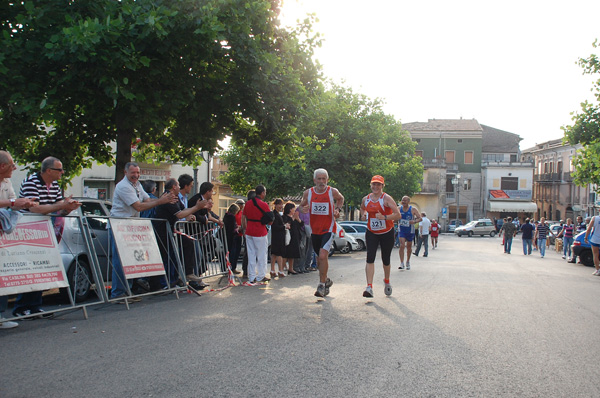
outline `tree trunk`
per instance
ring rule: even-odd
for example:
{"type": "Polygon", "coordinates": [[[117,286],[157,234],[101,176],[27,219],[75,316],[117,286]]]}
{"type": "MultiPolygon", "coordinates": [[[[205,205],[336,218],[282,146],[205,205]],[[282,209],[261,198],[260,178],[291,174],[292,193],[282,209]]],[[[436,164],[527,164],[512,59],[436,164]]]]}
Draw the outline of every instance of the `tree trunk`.
{"type": "Polygon", "coordinates": [[[134,133],[132,129],[125,127],[121,128],[119,117],[117,117],[117,141],[115,167],[116,165],[115,174],[115,185],[122,180],[124,176],[124,168],[126,164],[132,160],[132,146],[134,133]]]}

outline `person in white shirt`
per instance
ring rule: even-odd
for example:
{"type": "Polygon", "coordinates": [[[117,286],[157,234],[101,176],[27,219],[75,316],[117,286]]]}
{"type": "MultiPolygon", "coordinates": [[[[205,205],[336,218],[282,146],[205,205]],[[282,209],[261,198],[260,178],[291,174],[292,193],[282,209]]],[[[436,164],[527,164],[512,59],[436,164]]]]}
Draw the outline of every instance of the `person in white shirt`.
{"type": "Polygon", "coordinates": [[[424,245],[424,252],[423,257],[428,257],[428,242],[431,225],[431,221],[427,218],[425,213],[421,212],[422,220],[419,224],[419,240],[417,248],[413,255],[419,256],[418,255],[422,245],[424,245]]]}

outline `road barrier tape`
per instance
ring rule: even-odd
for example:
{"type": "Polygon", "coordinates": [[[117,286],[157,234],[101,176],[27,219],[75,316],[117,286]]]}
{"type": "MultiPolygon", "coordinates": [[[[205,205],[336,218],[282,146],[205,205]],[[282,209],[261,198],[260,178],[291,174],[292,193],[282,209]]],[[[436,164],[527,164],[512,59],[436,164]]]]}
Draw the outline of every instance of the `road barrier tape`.
{"type": "Polygon", "coordinates": [[[177,229],[175,229],[175,233],[189,238],[196,241],[199,239],[194,237],[195,236],[202,235],[202,237],[201,238],[205,236],[209,233],[218,229],[216,228],[211,228],[205,231],[202,231],[193,235],[187,234],[177,229]]]}

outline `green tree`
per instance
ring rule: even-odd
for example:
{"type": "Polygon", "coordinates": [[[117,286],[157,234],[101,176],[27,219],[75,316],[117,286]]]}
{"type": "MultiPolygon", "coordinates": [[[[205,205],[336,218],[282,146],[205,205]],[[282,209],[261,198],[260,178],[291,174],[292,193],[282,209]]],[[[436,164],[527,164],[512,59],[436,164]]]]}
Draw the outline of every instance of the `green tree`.
{"type": "MultiPolygon", "coordinates": [[[[574,114],[572,120],[574,124],[563,127],[565,135],[565,141],[573,145],[580,143],[584,147],[578,151],[577,155],[573,160],[575,171],[573,176],[576,183],[581,186],[588,184],[600,184],[600,143],[600,78],[594,81],[592,90],[596,98],[594,104],[586,101],[581,104],[581,111],[574,114]]],[[[600,73],[600,61],[597,54],[593,54],[586,58],[580,58],[578,63],[583,69],[585,74],[593,75],[600,73]]],[[[599,44],[597,40],[593,43],[594,48],[598,48],[599,44]]]]}
{"type": "Polygon", "coordinates": [[[420,159],[413,157],[415,146],[408,133],[402,130],[400,123],[382,111],[382,103],[378,100],[370,100],[366,96],[355,93],[350,89],[335,85],[330,89],[315,97],[301,115],[298,130],[303,137],[299,142],[286,144],[294,149],[294,155],[286,159],[278,159],[267,155],[256,161],[255,152],[270,153],[260,148],[252,148],[242,143],[234,142],[229,150],[223,154],[223,160],[229,165],[229,171],[223,178],[237,192],[242,193],[259,183],[265,184],[270,197],[301,194],[304,189],[313,185],[312,170],[322,167],[328,170],[331,184],[340,190],[350,205],[359,205],[362,198],[368,192],[371,177],[376,174],[382,174],[386,180],[386,191],[399,200],[402,195],[411,195],[419,190],[423,169],[420,159]]]}
{"type": "Polygon", "coordinates": [[[179,161],[185,164],[198,164],[202,159],[197,155],[204,150],[214,153],[220,140],[229,134],[251,146],[266,143],[278,147],[295,136],[294,122],[300,107],[312,91],[319,86],[319,71],[311,59],[313,46],[319,43],[310,36],[310,20],[291,30],[280,29],[278,21],[280,0],[70,0],[26,0],[18,2],[2,2],[0,8],[2,35],[0,39],[0,137],[18,161],[37,163],[49,153],[62,159],[71,178],[94,160],[103,163],[116,162],[118,179],[125,163],[131,159],[132,144],[136,144],[135,158],[147,161],[179,161]]]}

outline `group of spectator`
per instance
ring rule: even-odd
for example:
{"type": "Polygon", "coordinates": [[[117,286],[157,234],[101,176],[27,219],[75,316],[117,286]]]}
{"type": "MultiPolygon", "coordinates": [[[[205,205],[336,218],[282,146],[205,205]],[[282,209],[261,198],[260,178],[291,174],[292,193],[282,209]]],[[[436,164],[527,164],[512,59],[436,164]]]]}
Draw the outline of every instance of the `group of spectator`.
{"type": "Polygon", "coordinates": [[[497,220],[495,225],[499,228],[499,232],[503,237],[504,253],[511,254],[512,239],[516,236],[518,232],[522,232],[523,251],[524,255],[531,255],[533,251],[539,251],[541,259],[545,257],[545,251],[548,244],[548,238],[550,234],[556,238],[562,238],[562,258],[572,262],[576,262],[571,249],[575,235],[586,230],[587,225],[582,216],[578,216],[575,225],[570,217],[565,222],[561,220],[559,229],[556,233],[551,230],[550,226],[543,216],[539,221],[526,218],[522,225],[517,218],[513,219],[509,217],[497,220]]]}
{"type": "MultiPolygon", "coordinates": [[[[11,231],[18,221],[19,212],[29,212],[39,214],[52,214],[60,216],[66,216],[82,204],[70,197],[64,199],[58,181],[64,173],[62,162],[54,157],[47,157],[42,162],[40,171],[29,176],[21,185],[18,198],[12,186],[10,179],[16,166],[10,153],[0,150],[0,177],[1,181],[0,198],[0,205],[2,217],[2,230],[11,231]]],[[[12,314],[19,317],[50,318],[54,315],[43,311],[42,307],[42,291],[36,291],[17,295],[12,314]]],[[[18,326],[18,322],[2,321],[2,314],[7,308],[8,297],[4,296],[0,298],[0,329],[10,329],[18,326]]],[[[61,217],[53,217],[53,226],[58,242],[60,240],[65,220],[61,217]]]]}

